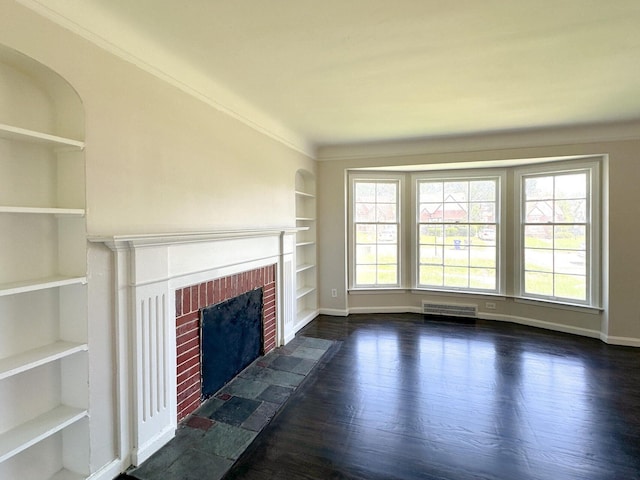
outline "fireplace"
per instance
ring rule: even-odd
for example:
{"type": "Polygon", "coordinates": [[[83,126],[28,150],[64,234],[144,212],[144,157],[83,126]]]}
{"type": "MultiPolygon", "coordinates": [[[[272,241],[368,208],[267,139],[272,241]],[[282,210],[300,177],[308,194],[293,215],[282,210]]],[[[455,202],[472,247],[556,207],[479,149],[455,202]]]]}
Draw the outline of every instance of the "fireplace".
{"type": "Polygon", "coordinates": [[[214,306],[218,306],[232,299],[236,299],[256,289],[260,290],[261,315],[261,340],[260,350],[265,353],[276,347],[276,265],[271,265],[250,271],[211,280],[182,288],[176,290],[176,349],[177,420],[180,421],[190,414],[200,406],[204,398],[212,393],[203,391],[202,362],[203,351],[202,324],[202,312],[214,306]]]}
{"type": "Polygon", "coordinates": [[[199,358],[199,310],[256,288],[262,288],[264,297],[263,337],[265,351],[284,344],[295,336],[295,228],[231,231],[91,237],[91,241],[105,243],[114,253],[114,277],[117,386],[117,434],[120,460],[138,465],[145,460],[175,436],[178,421],[199,405],[201,394],[199,358]]]}

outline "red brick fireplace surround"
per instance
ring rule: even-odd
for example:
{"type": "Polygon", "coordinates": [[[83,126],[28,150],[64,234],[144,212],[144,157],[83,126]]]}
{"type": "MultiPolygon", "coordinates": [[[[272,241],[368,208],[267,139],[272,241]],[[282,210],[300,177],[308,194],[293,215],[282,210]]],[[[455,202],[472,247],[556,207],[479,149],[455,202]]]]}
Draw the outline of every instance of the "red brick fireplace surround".
{"type": "Polygon", "coordinates": [[[176,322],[177,386],[177,416],[180,421],[197,409],[202,403],[201,390],[200,343],[200,309],[219,303],[258,288],[263,288],[263,350],[265,354],[276,347],[276,264],[245,272],[208,281],[175,290],[176,322]]]}

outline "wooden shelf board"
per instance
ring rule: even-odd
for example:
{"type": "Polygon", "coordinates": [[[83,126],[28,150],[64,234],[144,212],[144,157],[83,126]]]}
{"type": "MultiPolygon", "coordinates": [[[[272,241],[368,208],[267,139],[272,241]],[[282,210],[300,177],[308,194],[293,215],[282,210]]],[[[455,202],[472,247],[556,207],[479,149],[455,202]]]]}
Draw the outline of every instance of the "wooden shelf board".
{"type": "Polygon", "coordinates": [[[296,299],[299,299],[315,291],[315,288],[311,287],[302,287],[296,290],[296,299]]]}
{"type": "Polygon", "coordinates": [[[305,192],[296,190],[295,193],[297,195],[302,197],[315,198],[315,195],[310,193],[305,192]]]}
{"type": "Polygon", "coordinates": [[[0,213],[8,213],[31,214],[46,214],[51,215],[74,216],[85,216],[85,209],[62,208],[50,207],[31,207],[9,206],[0,206],[0,213]]]}
{"type": "Polygon", "coordinates": [[[3,138],[11,140],[23,141],[33,143],[47,143],[53,145],[73,147],[80,149],[84,148],[84,142],[77,140],[62,137],[45,133],[22,128],[4,124],[0,124],[0,138],[3,138]]]}
{"type": "Polygon", "coordinates": [[[88,349],[87,344],[59,341],[54,343],[20,353],[0,360],[0,380],[7,378],[37,367],[88,349]]]}
{"type": "Polygon", "coordinates": [[[316,265],[314,264],[301,264],[296,266],[296,273],[299,273],[310,269],[315,268],[316,265]]]}
{"type": "Polygon", "coordinates": [[[87,283],[86,276],[73,277],[67,276],[55,276],[46,278],[17,282],[0,284],[0,296],[12,295],[17,294],[53,288],[70,285],[87,283]]]}
{"type": "Polygon", "coordinates": [[[62,405],[6,432],[0,434],[0,463],[63,429],[70,425],[87,416],[87,411],[62,405]]]}

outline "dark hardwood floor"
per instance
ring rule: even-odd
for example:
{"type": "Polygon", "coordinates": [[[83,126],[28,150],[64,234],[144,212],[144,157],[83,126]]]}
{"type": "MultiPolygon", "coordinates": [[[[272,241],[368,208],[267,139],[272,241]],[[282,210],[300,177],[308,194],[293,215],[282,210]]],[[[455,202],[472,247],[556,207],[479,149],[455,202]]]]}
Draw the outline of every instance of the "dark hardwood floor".
{"type": "Polygon", "coordinates": [[[431,319],[415,314],[379,315],[340,317],[319,316],[300,334],[341,341],[227,474],[226,479],[387,479],[613,480],[640,479],[640,349],[610,346],[596,340],[504,323],[431,319]]]}

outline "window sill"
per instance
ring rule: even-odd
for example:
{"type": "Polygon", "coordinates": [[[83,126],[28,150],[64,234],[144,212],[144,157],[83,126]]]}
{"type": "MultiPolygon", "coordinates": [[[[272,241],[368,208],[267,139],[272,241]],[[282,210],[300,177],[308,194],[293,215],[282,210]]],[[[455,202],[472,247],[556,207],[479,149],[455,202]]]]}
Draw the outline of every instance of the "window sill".
{"type": "Polygon", "coordinates": [[[348,289],[348,294],[353,295],[359,295],[382,294],[389,294],[408,293],[411,291],[402,287],[385,287],[383,288],[352,288],[348,289]]]}
{"type": "Polygon", "coordinates": [[[602,307],[588,306],[590,305],[575,304],[535,298],[519,297],[512,297],[516,303],[520,303],[535,306],[561,309],[596,315],[600,314],[605,311],[602,307]]]}

